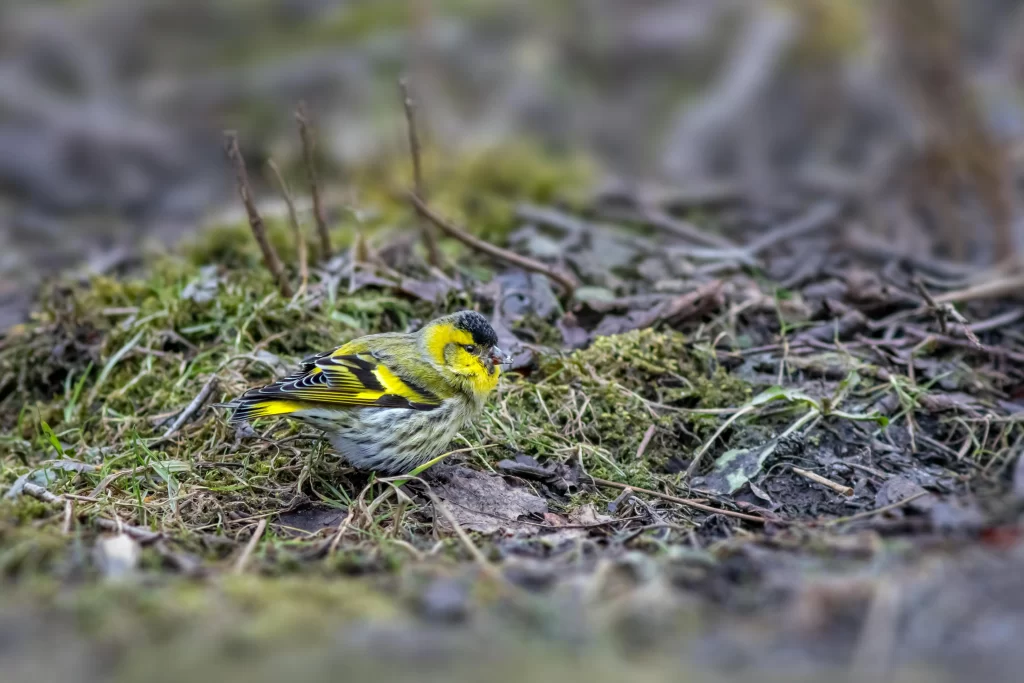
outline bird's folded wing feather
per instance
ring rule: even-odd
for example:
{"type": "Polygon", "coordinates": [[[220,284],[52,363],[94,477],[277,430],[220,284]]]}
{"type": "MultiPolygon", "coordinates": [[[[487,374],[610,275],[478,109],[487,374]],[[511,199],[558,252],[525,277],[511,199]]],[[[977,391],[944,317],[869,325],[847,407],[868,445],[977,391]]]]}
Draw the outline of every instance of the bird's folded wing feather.
{"type": "Polygon", "coordinates": [[[251,390],[238,399],[232,422],[258,417],[291,413],[313,404],[331,408],[348,408],[371,407],[430,410],[441,405],[441,399],[433,392],[406,376],[397,374],[384,360],[369,352],[345,353],[346,347],[342,347],[336,351],[312,357],[305,361],[301,370],[268,386],[251,390]]]}

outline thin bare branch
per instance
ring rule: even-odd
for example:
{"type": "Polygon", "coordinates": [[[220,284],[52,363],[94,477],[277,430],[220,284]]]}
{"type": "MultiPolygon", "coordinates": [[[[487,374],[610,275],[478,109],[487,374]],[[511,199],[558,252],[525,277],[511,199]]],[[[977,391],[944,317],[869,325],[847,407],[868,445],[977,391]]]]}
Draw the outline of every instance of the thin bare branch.
{"type": "Polygon", "coordinates": [[[313,206],[313,211],[322,254],[321,258],[327,260],[332,254],[331,243],[317,178],[314,153],[315,143],[305,102],[299,102],[295,115],[302,144],[304,161],[310,186],[310,190],[313,206]]]}
{"type": "MultiPolygon", "coordinates": [[[[398,81],[404,109],[413,168],[414,188],[415,194],[424,202],[428,201],[422,175],[421,150],[415,110],[416,104],[410,93],[407,79],[403,78],[398,81]]],[[[434,232],[428,221],[418,212],[417,217],[419,222],[422,238],[427,251],[429,264],[436,267],[441,267],[441,258],[434,232]]]]}
{"type": "Polygon", "coordinates": [[[294,293],[278,256],[268,239],[262,218],[258,212],[253,199],[251,187],[243,158],[239,149],[237,134],[229,130],[225,135],[225,146],[227,154],[234,166],[236,174],[238,192],[245,208],[253,235],[261,249],[265,264],[278,283],[279,290],[284,297],[291,298],[294,293]]]}
{"type": "Polygon", "coordinates": [[[567,297],[573,293],[577,284],[571,276],[557,271],[547,265],[535,260],[496,246],[481,239],[448,222],[430,209],[414,192],[406,192],[407,198],[421,215],[426,218],[443,232],[474,249],[506,263],[526,270],[544,275],[558,283],[564,290],[567,297]]]}
{"type": "Polygon", "coordinates": [[[296,242],[299,264],[300,281],[299,294],[304,293],[308,285],[309,276],[307,247],[304,232],[299,222],[293,199],[289,188],[279,168],[273,159],[268,159],[267,165],[278,184],[287,207],[290,223],[296,242]]]}

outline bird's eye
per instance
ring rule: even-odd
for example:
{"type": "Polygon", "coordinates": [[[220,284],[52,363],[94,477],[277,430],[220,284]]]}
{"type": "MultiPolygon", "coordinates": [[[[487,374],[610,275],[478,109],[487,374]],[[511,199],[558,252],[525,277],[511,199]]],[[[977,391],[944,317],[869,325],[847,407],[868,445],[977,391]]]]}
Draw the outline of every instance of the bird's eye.
{"type": "Polygon", "coordinates": [[[467,352],[472,353],[474,352],[475,348],[473,345],[463,345],[463,347],[467,352]]]}

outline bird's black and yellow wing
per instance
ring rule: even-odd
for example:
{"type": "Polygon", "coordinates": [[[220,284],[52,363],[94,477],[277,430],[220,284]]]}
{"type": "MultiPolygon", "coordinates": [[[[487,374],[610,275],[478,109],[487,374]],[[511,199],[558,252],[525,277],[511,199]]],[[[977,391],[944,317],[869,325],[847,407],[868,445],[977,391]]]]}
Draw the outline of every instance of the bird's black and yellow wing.
{"type": "Polygon", "coordinates": [[[270,385],[248,391],[233,402],[234,412],[230,421],[235,422],[276,415],[285,415],[312,408],[345,409],[373,407],[430,410],[440,406],[442,398],[410,377],[411,373],[398,370],[395,363],[387,355],[347,345],[332,351],[307,358],[299,371],[270,385]]]}

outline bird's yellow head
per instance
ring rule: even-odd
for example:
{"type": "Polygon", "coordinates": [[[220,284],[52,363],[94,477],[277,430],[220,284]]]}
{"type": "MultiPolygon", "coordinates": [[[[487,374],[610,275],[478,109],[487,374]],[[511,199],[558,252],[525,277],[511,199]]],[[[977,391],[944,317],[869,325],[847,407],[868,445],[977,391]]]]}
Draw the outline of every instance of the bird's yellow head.
{"type": "Polygon", "coordinates": [[[497,385],[500,374],[500,365],[507,361],[497,345],[497,335],[485,317],[474,311],[463,311],[431,321],[420,332],[423,348],[433,363],[440,369],[452,374],[478,396],[486,395],[497,385]]]}

